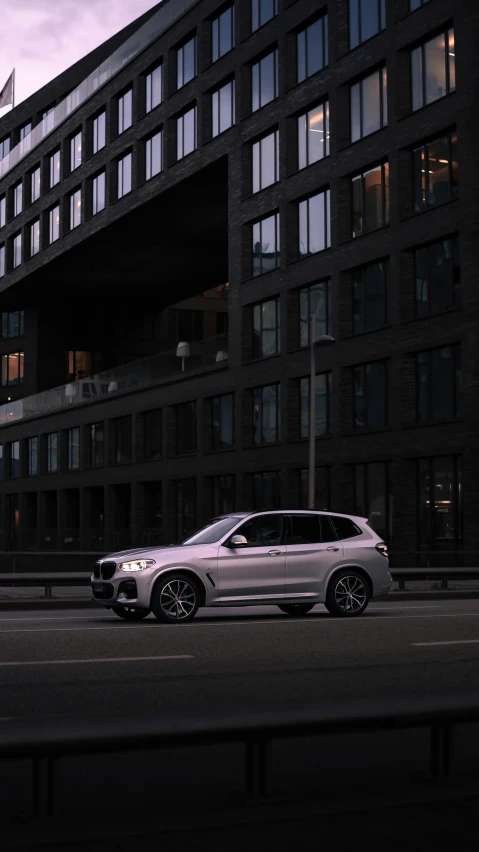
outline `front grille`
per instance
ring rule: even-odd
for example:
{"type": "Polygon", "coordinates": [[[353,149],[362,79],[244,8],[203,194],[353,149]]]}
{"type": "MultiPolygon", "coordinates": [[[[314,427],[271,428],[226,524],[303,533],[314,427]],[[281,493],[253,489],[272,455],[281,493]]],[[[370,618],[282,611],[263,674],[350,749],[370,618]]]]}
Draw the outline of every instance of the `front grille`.
{"type": "Polygon", "coordinates": [[[105,583],[100,586],[96,587],[93,583],[93,596],[97,599],[103,599],[107,600],[112,598],[114,594],[114,586],[109,583],[105,583]]]}
{"type": "Polygon", "coordinates": [[[100,563],[98,562],[94,564],[93,574],[96,579],[100,579],[100,563]]]}
{"type": "Polygon", "coordinates": [[[109,580],[114,576],[116,569],[116,563],[112,562],[105,562],[101,564],[101,575],[102,579],[109,580]]]}

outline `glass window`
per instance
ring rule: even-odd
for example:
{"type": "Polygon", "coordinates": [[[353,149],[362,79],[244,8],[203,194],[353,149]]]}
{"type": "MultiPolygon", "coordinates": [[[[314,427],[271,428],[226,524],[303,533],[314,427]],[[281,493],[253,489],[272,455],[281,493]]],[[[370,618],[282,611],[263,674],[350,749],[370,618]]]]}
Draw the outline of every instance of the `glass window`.
{"type": "Polygon", "coordinates": [[[387,125],[387,69],[381,68],[350,87],[351,115],[351,140],[354,142],[378,130],[387,125]]]}
{"type": "Polygon", "coordinates": [[[234,394],[226,394],[212,398],[212,431],[211,444],[213,450],[229,449],[234,446],[234,394]]]}
{"type": "Polygon", "coordinates": [[[322,251],[331,246],[330,214],[330,190],[328,189],[300,202],[298,206],[299,218],[299,256],[305,256],[322,251]]]}
{"type": "Polygon", "coordinates": [[[248,547],[267,547],[281,544],[282,538],[283,515],[279,514],[261,515],[249,519],[236,530],[234,534],[243,536],[247,539],[248,547]]]}
{"type": "Polygon", "coordinates": [[[412,105],[412,110],[414,111],[443,97],[455,90],[455,47],[454,30],[450,29],[444,32],[411,51],[412,105]]]}
{"type": "Polygon", "coordinates": [[[277,443],[280,439],[280,384],[273,384],[257,388],[253,390],[253,444],[258,445],[272,443],[277,443]]]}
{"type": "Polygon", "coordinates": [[[2,366],[2,386],[9,386],[22,384],[24,380],[24,352],[15,352],[7,354],[1,356],[2,366]]]}
{"type": "Polygon", "coordinates": [[[272,215],[253,224],[252,232],[253,242],[253,277],[272,270],[278,267],[280,263],[280,247],[279,212],[272,215]]]}
{"type": "Polygon", "coordinates": [[[60,231],[60,209],[59,204],[49,211],[49,245],[59,239],[60,231]]]}
{"type": "Polygon", "coordinates": [[[2,339],[10,339],[17,338],[24,335],[24,310],[20,311],[14,311],[1,314],[1,328],[0,330],[2,339]]]}
{"type": "Polygon", "coordinates": [[[278,472],[266,472],[262,473],[255,473],[253,476],[253,506],[256,511],[271,509],[279,509],[280,505],[280,481],[278,472]]]}
{"type": "Polygon", "coordinates": [[[195,453],[197,446],[196,423],[196,402],[189,402],[175,406],[176,432],[176,453],[180,454],[195,453]]]}
{"type": "Polygon", "coordinates": [[[342,516],[334,515],[329,515],[329,521],[330,521],[338,539],[342,540],[361,535],[361,531],[351,519],[342,516]]]}
{"type": "Polygon", "coordinates": [[[370,525],[375,532],[384,539],[389,540],[392,525],[391,512],[391,505],[392,500],[389,475],[389,464],[382,462],[354,465],[354,478],[355,506],[354,513],[358,516],[367,518],[370,525]]]}
{"type": "Polygon", "coordinates": [[[54,112],[56,107],[52,106],[46,110],[42,114],[42,136],[45,136],[53,130],[55,126],[55,116],[54,112]]]}
{"type": "Polygon", "coordinates": [[[132,90],[130,89],[118,99],[118,134],[122,133],[132,126],[133,121],[132,114],[132,90]]]}
{"type": "Polygon", "coordinates": [[[389,421],[388,384],[388,361],[377,361],[354,368],[354,425],[355,431],[362,431],[382,429],[387,428],[389,421]]]}
{"type": "Polygon", "coordinates": [[[252,32],[254,32],[278,14],[278,0],[251,0],[251,23],[252,32]]]}
{"type": "Polygon", "coordinates": [[[77,227],[81,224],[81,189],[79,189],[70,195],[70,231],[77,227]]]}
{"type": "Polygon", "coordinates": [[[6,223],[6,200],[5,196],[1,196],[3,197],[0,197],[0,228],[4,227],[6,223]]]}
{"type": "Polygon", "coordinates": [[[307,515],[293,514],[290,516],[291,530],[291,538],[287,540],[292,544],[326,543],[336,539],[334,534],[328,517],[319,515],[307,515]]]}
{"type": "Polygon", "coordinates": [[[80,463],[80,427],[76,427],[71,429],[67,430],[67,454],[68,470],[75,470],[79,469],[80,463]]]}
{"type": "Polygon", "coordinates": [[[297,36],[297,63],[298,83],[300,83],[328,65],[328,15],[323,15],[303,30],[297,36]]]}
{"type": "Polygon", "coordinates": [[[413,155],[414,211],[420,212],[432,206],[448,202],[457,197],[458,184],[457,135],[454,131],[414,149],[413,155]]]}
{"type": "Polygon", "coordinates": [[[58,150],[50,156],[49,165],[50,163],[50,188],[56,185],[60,182],[61,173],[60,172],[61,168],[61,164],[60,151],[58,150]]]}
{"type": "Polygon", "coordinates": [[[145,144],[146,150],[146,180],[150,179],[162,171],[162,132],[161,130],[156,133],[147,139],[145,144]]]}
{"type": "Polygon", "coordinates": [[[329,101],[326,102],[310,110],[306,113],[298,118],[298,168],[301,169],[309,165],[322,159],[330,154],[329,104],[329,101]]]}
{"type": "Polygon", "coordinates": [[[0,278],[4,276],[5,274],[5,246],[3,245],[1,246],[0,247],[0,278]]]}
{"type": "Polygon", "coordinates": [[[192,478],[175,482],[176,525],[176,537],[178,541],[181,541],[194,532],[197,528],[196,513],[196,480],[192,478]]]}
{"type": "Polygon", "coordinates": [[[9,154],[10,150],[10,137],[8,136],[0,140],[0,160],[4,159],[9,154]]]}
{"type": "MultiPolygon", "coordinates": [[[[330,434],[330,420],[332,385],[332,373],[323,373],[315,375],[315,437],[323,437],[330,434]]],[[[309,438],[310,420],[310,377],[305,377],[300,380],[300,437],[305,439],[309,438]]]]}
{"type": "Polygon", "coordinates": [[[258,304],[253,307],[253,358],[259,358],[268,357],[279,354],[280,348],[280,299],[276,298],[271,300],[258,304]]]}
{"type": "Polygon", "coordinates": [[[417,411],[417,419],[419,423],[437,422],[461,416],[463,398],[461,352],[460,345],[442,347],[421,352],[416,355],[417,411]]]}
{"type": "Polygon", "coordinates": [[[36,255],[40,250],[40,221],[38,218],[30,227],[30,257],[36,255]]]}
{"type": "Polygon", "coordinates": [[[462,461],[460,457],[454,456],[424,458],[418,461],[418,533],[419,545],[423,547],[433,546],[437,543],[443,543],[459,544],[462,540],[462,461]]]}
{"type": "Polygon", "coordinates": [[[10,470],[12,478],[18,478],[20,475],[20,444],[18,440],[14,442],[10,443],[10,470]]]}
{"type": "Polygon", "coordinates": [[[3,445],[0,445],[0,479],[1,481],[4,477],[4,449],[3,445]]]}
{"type": "MultiPolygon", "coordinates": [[[[315,467],[315,508],[321,510],[328,510],[330,506],[329,468],[325,467],[315,467]]],[[[300,472],[300,508],[308,508],[309,488],[309,469],[302,469],[300,472]]],[[[323,531],[323,542],[337,539],[332,530],[328,530],[328,526],[324,524],[323,531]]]]}
{"type": "Polygon", "coordinates": [[[28,475],[31,476],[37,475],[38,471],[38,440],[37,436],[32,438],[28,439],[28,475]]]}
{"type": "Polygon", "coordinates": [[[386,28],[386,0],[350,0],[350,20],[349,24],[350,40],[350,48],[352,49],[386,28]]]}
{"type": "Polygon", "coordinates": [[[153,460],[162,458],[162,409],[155,409],[141,414],[140,419],[142,430],[142,444],[140,454],[142,458],[153,460]]]}
{"type": "Polygon", "coordinates": [[[234,48],[235,44],[235,34],[234,5],[223,11],[221,14],[212,21],[212,62],[214,63],[224,55],[234,48]]]}
{"type": "Polygon", "coordinates": [[[196,51],[196,36],[195,36],[177,50],[177,88],[179,89],[195,77],[197,72],[196,69],[197,60],[196,51]]]}
{"type": "Polygon", "coordinates": [[[102,111],[93,121],[93,153],[96,153],[104,147],[106,143],[106,112],[102,111]]]}
{"type": "Polygon", "coordinates": [[[131,191],[132,187],[132,154],[128,153],[118,161],[118,199],[120,199],[131,191]]]}
{"type": "Polygon", "coordinates": [[[100,467],[104,465],[105,459],[105,441],[104,422],[99,422],[90,425],[88,428],[89,436],[89,451],[90,467],[100,467]]]}
{"type": "Polygon", "coordinates": [[[274,50],[252,66],[252,112],[256,111],[278,97],[279,92],[278,75],[278,51],[274,50]]]}
{"type": "Polygon", "coordinates": [[[231,475],[212,476],[212,506],[211,510],[212,518],[233,512],[235,504],[235,477],[231,475]]]}
{"type": "Polygon", "coordinates": [[[356,334],[380,328],[388,324],[388,265],[386,259],[353,270],[352,275],[353,328],[353,333],[356,334]]]}
{"type": "Polygon", "coordinates": [[[460,274],[459,241],[457,237],[438,241],[418,249],[414,253],[416,315],[421,316],[448,310],[460,304],[460,274]]]}
{"type": "Polygon", "coordinates": [[[66,102],[66,111],[67,115],[79,107],[81,102],[81,97],[80,90],[78,87],[67,95],[66,102]]]}
{"type": "Polygon", "coordinates": [[[32,203],[40,198],[41,190],[41,170],[39,166],[33,171],[31,173],[31,201],[32,203]]]}
{"type": "Polygon", "coordinates": [[[417,9],[426,4],[430,0],[410,0],[410,11],[413,11],[417,9]]]}
{"type": "Polygon", "coordinates": [[[114,464],[127,463],[132,461],[132,417],[128,415],[122,417],[116,418],[111,421],[112,453],[112,460],[114,464]]]}
{"type": "Polygon", "coordinates": [[[31,121],[20,128],[20,141],[22,141],[31,133],[32,129],[32,125],[31,121]]]}
{"type": "Polygon", "coordinates": [[[233,126],[235,122],[235,83],[233,79],[219,89],[212,93],[212,136],[215,137],[233,126]]]}
{"type": "Polygon", "coordinates": [[[13,193],[13,208],[14,217],[18,215],[22,212],[23,208],[23,184],[21,180],[14,186],[13,193]]]}
{"type": "Polygon", "coordinates": [[[162,102],[163,95],[162,78],[162,65],[160,64],[146,76],[146,112],[148,113],[162,102]]]}
{"type": "Polygon", "coordinates": [[[252,184],[253,194],[275,183],[279,180],[279,129],[263,137],[252,145],[252,184]]]}
{"type": "Polygon", "coordinates": [[[189,110],[177,119],[177,158],[178,160],[192,153],[197,148],[197,109],[195,105],[189,110]]]}
{"type": "Polygon", "coordinates": [[[67,369],[68,381],[76,381],[87,376],[91,375],[91,352],[87,351],[74,350],[70,350],[66,353],[68,362],[67,369]]]}
{"type": "Polygon", "coordinates": [[[13,268],[17,268],[22,262],[22,234],[20,233],[13,237],[13,268]]]}
{"type": "Polygon", "coordinates": [[[47,472],[56,472],[58,468],[58,433],[55,432],[47,434],[46,439],[46,453],[47,451],[46,464],[47,472]]]}
{"type": "Polygon", "coordinates": [[[70,168],[72,172],[81,165],[82,161],[82,135],[80,130],[78,133],[73,136],[70,140],[70,168]]]}
{"type": "Polygon", "coordinates": [[[356,237],[364,233],[383,227],[389,223],[389,165],[385,163],[361,174],[352,179],[353,223],[352,236],[356,237]]]}
{"type": "Polygon", "coordinates": [[[105,208],[106,200],[105,190],[106,188],[106,176],[104,170],[94,178],[92,184],[92,208],[93,216],[100,212],[105,208]]]}
{"type": "Polygon", "coordinates": [[[299,290],[299,343],[301,348],[308,347],[311,345],[310,335],[311,329],[311,315],[314,314],[315,320],[315,328],[314,337],[315,343],[321,335],[330,333],[331,329],[331,282],[327,280],[315,283],[299,290]]]}

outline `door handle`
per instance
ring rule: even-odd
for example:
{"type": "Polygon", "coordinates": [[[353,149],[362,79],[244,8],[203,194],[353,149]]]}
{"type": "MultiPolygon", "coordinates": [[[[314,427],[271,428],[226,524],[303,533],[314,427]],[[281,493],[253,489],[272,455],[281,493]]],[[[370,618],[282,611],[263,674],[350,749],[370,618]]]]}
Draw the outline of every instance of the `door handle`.
{"type": "Polygon", "coordinates": [[[268,553],[268,555],[274,555],[272,556],[281,555],[282,551],[278,550],[270,550],[268,553]]]}
{"type": "Polygon", "coordinates": [[[332,551],[337,552],[335,551],[339,551],[339,547],[331,546],[327,547],[326,550],[330,552],[332,551]]]}

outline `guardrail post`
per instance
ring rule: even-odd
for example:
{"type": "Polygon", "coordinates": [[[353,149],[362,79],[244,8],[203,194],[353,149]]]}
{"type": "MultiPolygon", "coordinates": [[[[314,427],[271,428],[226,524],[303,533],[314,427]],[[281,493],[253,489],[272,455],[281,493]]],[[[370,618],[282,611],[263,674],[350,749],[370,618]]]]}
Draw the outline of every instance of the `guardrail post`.
{"type": "Polygon", "coordinates": [[[402,575],[399,579],[399,590],[404,590],[405,588],[405,579],[402,575]]]}
{"type": "Polygon", "coordinates": [[[430,762],[431,774],[435,777],[448,777],[451,773],[451,757],[452,735],[452,725],[445,723],[435,725],[431,725],[431,741],[430,762]]]}
{"type": "Polygon", "coordinates": [[[442,588],[444,589],[448,589],[448,578],[447,576],[443,576],[442,581],[442,588]]]}
{"type": "Polygon", "coordinates": [[[53,758],[43,755],[34,759],[33,771],[34,775],[33,783],[34,787],[33,794],[35,815],[40,818],[45,818],[53,815],[53,758]]]}
{"type": "Polygon", "coordinates": [[[270,785],[269,781],[271,757],[271,741],[264,737],[246,740],[246,789],[247,795],[253,799],[260,799],[268,796],[270,785]]]}

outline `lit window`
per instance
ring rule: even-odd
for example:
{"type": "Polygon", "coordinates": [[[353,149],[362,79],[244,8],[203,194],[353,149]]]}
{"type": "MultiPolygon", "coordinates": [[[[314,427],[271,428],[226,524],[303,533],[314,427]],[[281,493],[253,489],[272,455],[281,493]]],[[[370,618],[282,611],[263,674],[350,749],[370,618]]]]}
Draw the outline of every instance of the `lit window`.
{"type": "Polygon", "coordinates": [[[300,202],[298,206],[299,220],[299,256],[305,256],[322,251],[330,247],[331,243],[330,202],[330,190],[328,189],[300,202]]]}
{"type": "Polygon", "coordinates": [[[253,193],[257,192],[275,183],[279,180],[279,131],[276,130],[252,144],[252,187],[253,193]]]}
{"type": "Polygon", "coordinates": [[[413,153],[414,211],[420,212],[432,206],[448,202],[457,197],[458,181],[457,146],[457,133],[449,133],[444,136],[435,139],[415,149],[413,153]]]}
{"type": "Polygon", "coordinates": [[[350,90],[351,110],[351,141],[354,142],[378,130],[387,125],[387,72],[384,68],[374,72],[352,86],[350,90]]]}
{"type": "Polygon", "coordinates": [[[162,102],[162,65],[159,65],[146,76],[146,112],[148,113],[162,102]]]}
{"type": "Polygon", "coordinates": [[[383,227],[389,223],[389,168],[387,162],[353,178],[352,183],[353,207],[353,221],[352,236],[356,237],[364,233],[383,227]]]}
{"type": "Polygon", "coordinates": [[[1,356],[2,366],[2,374],[1,378],[2,382],[2,386],[9,386],[22,384],[24,380],[24,352],[15,352],[1,356]]]}
{"type": "Polygon", "coordinates": [[[411,51],[412,103],[412,110],[414,111],[443,97],[455,90],[455,47],[454,30],[450,29],[444,32],[411,51]]]}
{"type": "Polygon", "coordinates": [[[330,155],[329,102],[326,102],[313,108],[298,118],[298,168],[301,169],[330,155]]]}
{"type": "Polygon", "coordinates": [[[233,79],[212,94],[212,136],[215,137],[226,130],[233,126],[235,121],[235,83],[233,79]]]}

